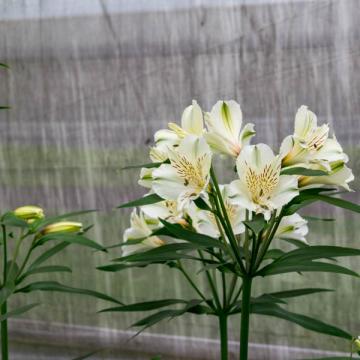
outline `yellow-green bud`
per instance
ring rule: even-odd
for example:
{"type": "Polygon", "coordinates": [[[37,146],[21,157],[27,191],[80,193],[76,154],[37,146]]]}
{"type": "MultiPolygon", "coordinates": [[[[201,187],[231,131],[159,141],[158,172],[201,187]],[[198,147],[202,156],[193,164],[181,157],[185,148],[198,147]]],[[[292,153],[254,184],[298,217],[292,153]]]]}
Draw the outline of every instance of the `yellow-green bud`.
{"type": "Polygon", "coordinates": [[[83,226],[82,223],[78,222],[65,221],[61,221],[47,226],[41,231],[44,235],[46,234],[63,232],[66,233],[75,233],[79,232],[83,230],[83,226]]]}
{"type": "Polygon", "coordinates": [[[360,351],[360,335],[358,338],[354,340],[354,344],[356,348],[356,351],[360,351]]]}
{"type": "Polygon", "coordinates": [[[36,220],[44,218],[44,213],[43,209],[37,206],[23,206],[14,210],[14,215],[30,223],[36,220]]]}

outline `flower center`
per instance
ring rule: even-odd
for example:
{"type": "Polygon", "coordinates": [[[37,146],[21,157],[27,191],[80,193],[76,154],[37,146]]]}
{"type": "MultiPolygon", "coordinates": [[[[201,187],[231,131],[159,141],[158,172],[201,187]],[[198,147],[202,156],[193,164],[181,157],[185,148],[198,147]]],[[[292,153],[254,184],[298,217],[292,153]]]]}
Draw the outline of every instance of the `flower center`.
{"type": "Polygon", "coordinates": [[[267,203],[275,189],[278,186],[280,173],[280,164],[276,166],[272,166],[272,164],[268,164],[258,173],[248,165],[246,175],[246,182],[247,186],[252,198],[253,202],[261,206],[266,206],[267,203]]]}
{"type": "Polygon", "coordinates": [[[201,157],[196,160],[195,164],[189,161],[186,157],[179,155],[176,160],[172,160],[171,162],[178,175],[184,180],[184,185],[194,187],[198,189],[203,189],[206,184],[206,179],[203,173],[202,168],[202,164],[205,158],[205,155],[201,157]]]}

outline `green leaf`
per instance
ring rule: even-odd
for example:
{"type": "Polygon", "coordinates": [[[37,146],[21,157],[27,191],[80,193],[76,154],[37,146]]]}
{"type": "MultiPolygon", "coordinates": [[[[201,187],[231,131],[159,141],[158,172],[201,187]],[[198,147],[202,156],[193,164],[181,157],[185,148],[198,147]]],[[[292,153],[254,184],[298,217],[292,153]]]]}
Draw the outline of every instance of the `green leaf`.
{"type": "Polygon", "coordinates": [[[328,172],[320,170],[309,169],[301,167],[293,167],[289,168],[286,168],[281,171],[281,175],[292,175],[311,176],[323,176],[328,175],[328,172]]]}
{"type": "Polygon", "coordinates": [[[301,263],[283,263],[275,264],[273,263],[263,268],[256,273],[256,275],[265,276],[287,273],[294,272],[325,272],[336,273],[354,276],[359,277],[357,273],[351,270],[341,266],[333,264],[320,262],[308,261],[301,263]]]}
{"type": "Polygon", "coordinates": [[[58,232],[60,233],[51,233],[43,236],[36,241],[35,246],[40,246],[49,241],[59,241],[66,242],[70,244],[76,244],[102,251],[107,251],[103,246],[92,240],[91,240],[83,235],[79,234],[63,233],[58,232]]]}
{"type": "Polygon", "coordinates": [[[273,262],[271,265],[276,263],[293,261],[297,262],[301,262],[309,260],[313,260],[327,258],[332,258],[348,256],[360,256],[360,249],[356,249],[344,247],[334,246],[325,246],[320,245],[316,246],[307,246],[302,248],[296,249],[286,253],[273,262]]]}
{"type": "Polygon", "coordinates": [[[74,359],[72,360],[81,360],[86,359],[100,352],[102,350],[96,350],[94,351],[93,351],[81,356],[74,359]]]}
{"type": "Polygon", "coordinates": [[[1,322],[11,317],[15,317],[20,315],[26,312],[39,305],[39,303],[32,303],[18,308],[0,316],[0,322],[1,322]]]}
{"type": "Polygon", "coordinates": [[[0,106],[0,110],[7,110],[12,108],[9,106],[0,106]]]}
{"type": "Polygon", "coordinates": [[[0,290],[0,306],[12,295],[15,290],[15,285],[13,281],[12,283],[8,283],[3,286],[0,290]]]}
{"type": "Polygon", "coordinates": [[[176,299],[163,299],[165,300],[160,300],[144,302],[137,303],[128,305],[124,305],[119,307],[114,307],[101,310],[100,312],[121,312],[146,311],[153,310],[164,307],[177,304],[186,304],[187,302],[186,300],[176,299]]]}
{"type": "Polygon", "coordinates": [[[95,291],[86,289],[76,288],[64,285],[54,281],[41,281],[37,282],[31,283],[15,291],[16,293],[20,292],[24,293],[28,293],[34,291],[51,291],[69,293],[86,295],[100,299],[109,301],[117,303],[122,305],[121,302],[105,294],[95,291]]]}
{"type": "Polygon", "coordinates": [[[4,225],[9,226],[24,228],[28,228],[29,226],[29,224],[24,220],[16,216],[15,215],[13,212],[8,212],[4,214],[1,219],[1,223],[4,225]]]}
{"type": "Polygon", "coordinates": [[[310,246],[310,245],[300,240],[288,238],[283,237],[279,237],[279,239],[287,242],[297,247],[298,248],[304,248],[310,246]]]}
{"type": "Polygon", "coordinates": [[[286,310],[275,304],[263,304],[260,303],[256,304],[251,304],[251,312],[256,314],[265,315],[281,318],[290,322],[296,323],[306,329],[316,332],[337,337],[343,338],[348,340],[352,340],[352,335],[347,332],[336,327],[325,323],[319,320],[300,314],[290,312],[286,310]]]}
{"type": "Polygon", "coordinates": [[[121,170],[135,169],[144,168],[157,168],[161,166],[161,165],[165,163],[166,162],[151,162],[153,163],[149,163],[137,165],[132,165],[121,168],[121,170]]]}
{"type": "Polygon", "coordinates": [[[165,200],[156,194],[150,194],[138,199],[121,205],[116,208],[123,208],[134,207],[152,204],[165,200]]]}
{"type": "Polygon", "coordinates": [[[267,294],[276,297],[284,299],[282,298],[290,298],[302,296],[322,292],[331,292],[335,291],[333,289],[319,288],[304,288],[300,289],[288,290],[267,294]]]}
{"type": "Polygon", "coordinates": [[[0,63],[0,67],[4,67],[3,68],[9,69],[9,66],[8,65],[4,63],[0,63]]]}
{"type": "Polygon", "coordinates": [[[267,251],[263,259],[265,260],[270,259],[277,259],[283,255],[284,253],[284,251],[280,249],[271,249],[267,251]]]}
{"type": "Polygon", "coordinates": [[[311,216],[304,216],[302,217],[306,219],[307,220],[311,221],[315,221],[332,222],[336,220],[332,218],[322,218],[311,216]]]}
{"type": "MultiPolygon", "coordinates": [[[[97,267],[98,270],[112,272],[116,272],[131,268],[138,267],[145,267],[152,264],[147,261],[143,262],[129,263],[111,264],[97,267]]],[[[153,263],[156,264],[156,262],[153,263]]]]}
{"type": "Polygon", "coordinates": [[[6,265],[7,270],[7,274],[6,281],[7,284],[11,284],[15,282],[17,276],[19,271],[19,267],[18,267],[17,263],[12,260],[11,260],[7,262],[7,267],[6,265]]]}
{"type": "Polygon", "coordinates": [[[184,240],[197,245],[205,247],[215,247],[220,248],[225,251],[227,251],[227,249],[223,243],[218,239],[191,231],[185,229],[180,225],[176,224],[172,224],[164,220],[160,219],[166,230],[167,230],[171,233],[173,237],[184,240]]]}
{"type": "Polygon", "coordinates": [[[153,262],[166,261],[185,258],[188,259],[197,259],[192,256],[187,255],[184,253],[178,253],[178,251],[190,251],[203,248],[202,244],[177,243],[172,243],[174,244],[169,244],[158,247],[147,251],[131,254],[130,255],[115,259],[112,261],[123,262],[153,262]]]}
{"type": "Polygon", "coordinates": [[[49,266],[37,267],[31,270],[27,271],[18,279],[17,284],[18,284],[24,280],[26,278],[31,275],[43,273],[60,272],[67,272],[71,273],[72,272],[71,268],[67,267],[68,266],[52,265],[47,265],[49,266]]]}
{"type": "Polygon", "coordinates": [[[194,200],[195,205],[200,209],[203,210],[212,212],[212,210],[209,205],[205,202],[205,200],[199,197],[198,198],[194,200]]]}
{"type": "Polygon", "coordinates": [[[243,222],[245,226],[249,228],[256,236],[264,229],[267,224],[262,214],[256,214],[252,220],[246,221],[243,222]]]}
{"type": "Polygon", "coordinates": [[[346,200],[329,196],[318,194],[320,195],[316,195],[316,199],[330,204],[335,206],[355,212],[360,213],[360,205],[351,202],[346,200]]]}
{"type": "Polygon", "coordinates": [[[48,259],[60,252],[68,246],[71,244],[68,242],[62,242],[49,249],[42,254],[29,266],[28,270],[31,270],[37,267],[47,260],[48,259]]]}

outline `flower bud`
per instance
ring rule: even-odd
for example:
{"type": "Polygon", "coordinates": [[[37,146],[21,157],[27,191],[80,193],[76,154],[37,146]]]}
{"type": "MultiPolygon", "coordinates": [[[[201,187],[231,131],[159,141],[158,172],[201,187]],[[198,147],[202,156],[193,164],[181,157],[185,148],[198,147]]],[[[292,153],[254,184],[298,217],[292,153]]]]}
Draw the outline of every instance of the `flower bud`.
{"type": "Polygon", "coordinates": [[[60,232],[67,233],[77,233],[83,230],[83,226],[82,223],[78,222],[65,221],[61,221],[47,226],[42,230],[42,234],[44,235],[52,233],[62,233],[60,232]]]}
{"type": "Polygon", "coordinates": [[[23,206],[14,210],[14,214],[15,216],[24,220],[30,223],[38,219],[40,219],[44,218],[44,212],[42,208],[35,206],[23,206]]]}
{"type": "Polygon", "coordinates": [[[358,337],[354,340],[354,344],[357,352],[360,351],[360,336],[358,337]]]}

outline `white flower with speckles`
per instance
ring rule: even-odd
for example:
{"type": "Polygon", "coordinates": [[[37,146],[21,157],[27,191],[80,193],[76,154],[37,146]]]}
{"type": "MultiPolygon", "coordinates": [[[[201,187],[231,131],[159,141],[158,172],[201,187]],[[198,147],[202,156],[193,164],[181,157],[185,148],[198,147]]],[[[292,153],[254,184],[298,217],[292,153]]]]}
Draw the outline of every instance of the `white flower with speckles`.
{"type": "Polygon", "coordinates": [[[241,151],[236,163],[239,179],[232,182],[229,187],[229,196],[232,202],[249,210],[258,213],[263,213],[266,219],[269,219],[272,211],[280,208],[286,204],[298,194],[298,182],[296,176],[286,175],[280,175],[281,165],[281,157],[274,155],[272,150],[268,145],[262,144],[247,146],[241,151]]]}
{"type": "Polygon", "coordinates": [[[160,246],[165,245],[165,242],[157,236],[151,236],[154,230],[162,226],[161,225],[158,220],[151,219],[147,218],[145,214],[141,210],[138,214],[135,208],[131,214],[130,221],[130,228],[126,229],[124,233],[123,239],[125,243],[135,241],[136,243],[123,246],[123,256],[126,256],[136,252],[146,251],[160,246]]]}
{"type": "MultiPolygon", "coordinates": [[[[189,214],[192,220],[192,225],[197,232],[213,237],[217,238],[221,236],[215,216],[212,212],[199,209],[194,203],[190,208],[189,214]]],[[[221,193],[227,213],[229,219],[234,233],[236,235],[243,233],[245,231],[245,227],[243,223],[246,217],[246,213],[245,209],[237,205],[233,204],[229,201],[227,187],[220,185],[221,193]]]]}
{"type": "Polygon", "coordinates": [[[327,124],[317,126],[317,116],[304,105],[298,109],[295,118],[295,127],[294,134],[285,138],[281,145],[280,152],[283,158],[282,163],[282,167],[295,166],[308,167],[313,164],[321,165],[324,170],[330,170],[330,163],[338,161],[348,162],[348,158],[335,137],[329,139],[329,128],[327,124]]]}
{"type": "Polygon", "coordinates": [[[212,155],[209,147],[204,139],[193,135],[189,135],[182,140],[179,146],[176,150],[169,150],[169,156],[170,164],[163,164],[158,168],[153,171],[152,175],[153,179],[152,184],[152,190],[161,197],[166,200],[174,200],[178,201],[178,208],[182,209],[189,204],[190,200],[194,200],[199,197],[201,193],[205,190],[209,182],[209,175],[212,155]]]}
{"type": "Polygon", "coordinates": [[[208,143],[213,150],[219,153],[234,156],[232,157],[237,157],[244,146],[249,144],[251,139],[255,135],[254,124],[246,124],[241,131],[242,123],[242,112],[238,103],[232,100],[228,101],[219,101],[215,104],[210,113],[206,114],[205,120],[209,131],[204,135],[208,143]]]}
{"type": "Polygon", "coordinates": [[[305,236],[308,234],[308,230],[307,221],[298,214],[296,213],[289,216],[286,216],[281,219],[279,226],[275,234],[276,238],[293,240],[300,241],[307,244],[305,236]]]}
{"type": "Polygon", "coordinates": [[[182,115],[181,122],[181,126],[171,122],[168,125],[170,129],[163,129],[156,132],[154,136],[155,143],[155,147],[152,147],[150,151],[150,157],[153,162],[165,162],[169,157],[169,149],[173,149],[177,147],[183,138],[189,135],[194,135],[200,137],[204,135],[204,123],[202,110],[194,99],[191,106],[186,107],[182,115]]]}
{"type": "MultiPolygon", "coordinates": [[[[326,187],[336,186],[343,187],[345,190],[350,191],[349,183],[354,180],[354,176],[350,168],[347,167],[344,162],[340,161],[336,161],[329,164],[330,168],[328,175],[318,176],[301,176],[299,179],[299,187],[302,190],[311,188],[326,187]]],[[[318,166],[314,165],[310,167],[310,169],[319,170],[324,170],[322,166],[318,165],[318,166]]]]}

